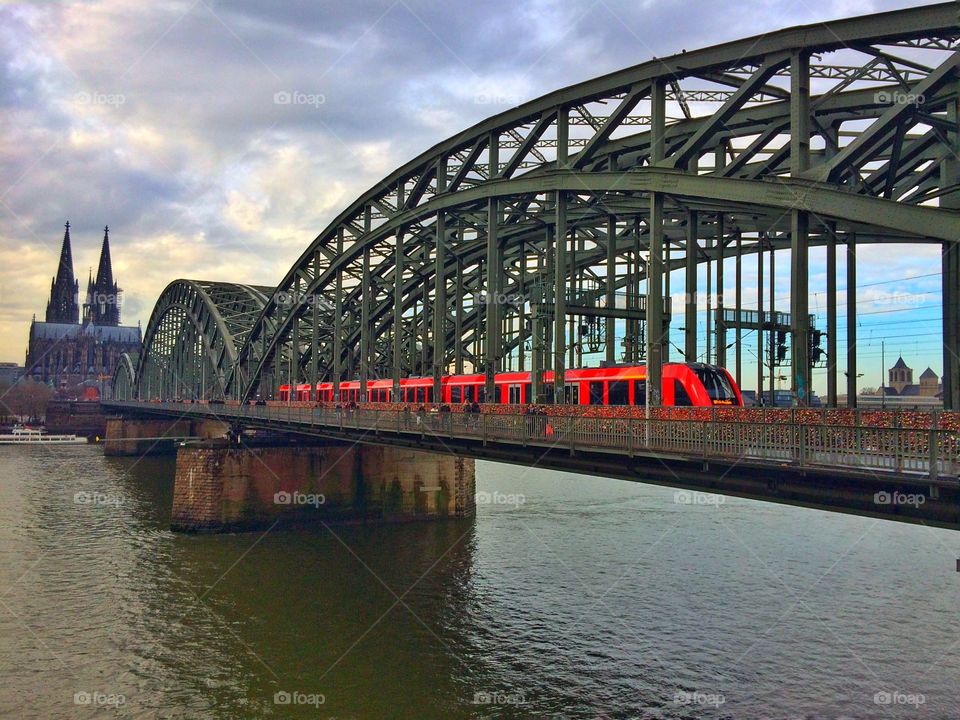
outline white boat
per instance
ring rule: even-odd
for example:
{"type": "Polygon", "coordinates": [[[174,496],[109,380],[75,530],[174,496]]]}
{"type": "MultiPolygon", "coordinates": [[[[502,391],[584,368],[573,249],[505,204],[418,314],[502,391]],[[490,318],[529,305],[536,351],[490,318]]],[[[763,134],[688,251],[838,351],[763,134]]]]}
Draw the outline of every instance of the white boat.
{"type": "Polygon", "coordinates": [[[5,444],[86,444],[88,439],[72,434],[49,434],[37,429],[16,425],[9,434],[0,434],[0,445],[5,444]]]}

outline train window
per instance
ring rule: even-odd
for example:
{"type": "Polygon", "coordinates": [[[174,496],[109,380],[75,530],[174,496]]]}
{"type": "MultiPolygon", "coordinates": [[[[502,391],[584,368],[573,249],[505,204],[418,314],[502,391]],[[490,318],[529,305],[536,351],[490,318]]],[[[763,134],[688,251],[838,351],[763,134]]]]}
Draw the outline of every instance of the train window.
{"type": "Polygon", "coordinates": [[[416,388],[415,391],[414,401],[418,403],[424,402],[424,388],[416,388]]]}
{"type": "Polygon", "coordinates": [[[508,385],[508,404],[521,404],[521,385],[508,385]]]}
{"type": "Polygon", "coordinates": [[[464,402],[473,402],[475,398],[475,389],[472,385],[470,386],[466,386],[463,388],[464,394],[464,402]]]}
{"type": "Polygon", "coordinates": [[[692,401],[682,383],[678,380],[674,380],[674,404],[677,406],[681,406],[685,407],[693,405],[692,401]]]}
{"type": "Polygon", "coordinates": [[[554,404],[555,390],[553,383],[543,383],[541,390],[543,397],[543,402],[546,404],[554,404]]]}
{"type": "Polygon", "coordinates": [[[589,383],[589,405],[600,405],[604,404],[604,383],[600,381],[593,381],[589,383]]]}
{"type": "Polygon", "coordinates": [[[426,398],[426,402],[431,403],[433,402],[433,387],[427,387],[425,390],[426,398]]]}
{"type": "Polygon", "coordinates": [[[564,395],[566,404],[579,404],[579,383],[570,383],[565,385],[565,390],[564,395]]]}
{"type": "Polygon", "coordinates": [[[451,403],[456,403],[458,404],[462,402],[463,393],[462,392],[462,388],[459,386],[451,386],[451,403]]]}
{"type": "Polygon", "coordinates": [[[646,380],[633,380],[634,390],[634,405],[641,406],[646,406],[646,380]]]}
{"type": "Polygon", "coordinates": [[[629,405],[629,385],[627,381],[611,381],[609,384],[608,394],[609,398],[608,405],[629,405]]]}
{"type": "Polygon", "coordinates": [[[728,401],[735,401],[736,397],[735,393],[725,373],[713,368],[707,367],[695,368],[696,374],[706,389],[711,400],[728,401]]]}
{"type": "Polygon", "coordinates": [[[523,390],[524,402],[529,403],[533,403],[534,401],[532,394],[532,383],[523,383],[523,390]]]}
{"type": "Polygon", "coordinates": [[[480,403],[486,403],[485,395],[486,389],[484,385],[479,385],[475,387],[477,402],[480,403]]]}

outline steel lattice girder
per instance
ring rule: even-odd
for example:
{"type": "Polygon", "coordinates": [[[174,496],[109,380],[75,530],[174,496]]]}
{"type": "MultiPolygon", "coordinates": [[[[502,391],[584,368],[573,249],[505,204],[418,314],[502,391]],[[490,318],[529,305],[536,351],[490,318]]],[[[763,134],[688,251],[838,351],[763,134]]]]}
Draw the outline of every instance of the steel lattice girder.
{"type": "Polygon", "coordinates": [[[209,389],[208,396],[224,398],[225,378],[236,365],[239,349],[257,320],[272,289],[231,283],[214,283],[202,281],[178,280],[167,286],[156,304],[144,334],[143,349],[137,358],[135,367],[136,393],[146,392],[147,375],[161,373],[177,394],[192,395],[199,379],[195,372],[202,372],[209,389]],[[177,366],[185,360],[180,355],[185,348],[197,349],[196,357],[191,359],[190,368],[177,366]]]}
{"type": "MultiPolygon", "coordinates": [[[[570,275],[603,279],[597,267],[614,267],[626,258],[637,266],[631,278],[618,277],[614,284],[621,287],[645,277],[645,264],[637,254],[649,252],[648,224],[652,196],[664,201],[664,233],[669,248],[685,252],[685,222],[690,210],[719,228],[711,254],[695,247],[698,260],[729,255],[728,239],[736,234],[747,240],[744,252],[761,233],[769,246],[790,245],[791,224],[799,216],[810,219],[810,245],[855,234],[860,242],[955,242],[960,238],[960,216],[943,200],[958,194],[956,171],[959,34],[954,2],[791,29],[659,59],[562,89],[478,123],[411,160],[352,203],[309,246],[271,296],[268,290],[254,322],[234,333],[235,362],[230,351],[220,352],[217,367],[228,396],[250,397],[271,366],[296,379],[335,377],[359,366],[386,373],[399,357],[402,374],[425,370],[426,342],[444,343],[442,365],[451,363],[456,347],[466,339],[485,341],[482,307],[475,305],[453,317],[445,306],[439,323],[434,317],[439,287],[462,304],[464,291],[475,294],[485,289],[484,262],[502,257],[503,289],[523,293],[519,275],[529,272],[548,275],[550,238],[558,193],[570,199],[570,232],[590,239],[572,261],[570,275]],[[439,265],[436,226],[444,223],[443,262],[439,265]],[[611,216],[618,237],[605,240],[611,216]],[[398,320],[397,342],[388,338],[398,320]],[[610,242],[613,265],[602,247],[610,242]],[[283,298],[309,298],[311,302],[283,301],[283,298]],[[366,353],[357,353],[366,335],[366,353]]],[[[506,310],[505,320],[517,321],[517,307],[506,310]]],[[[670,268],[682,267],[686,261],[674,255],[670,268]]]]}

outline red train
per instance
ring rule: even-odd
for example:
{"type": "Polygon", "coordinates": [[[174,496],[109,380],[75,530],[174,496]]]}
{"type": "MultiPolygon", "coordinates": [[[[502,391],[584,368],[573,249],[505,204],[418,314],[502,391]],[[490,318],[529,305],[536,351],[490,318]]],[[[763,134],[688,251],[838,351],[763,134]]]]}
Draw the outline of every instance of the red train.
{"type": "MultiPolygon", "coordinates": [[[[736,383],[728,371],[722,367],[700,363],[668,363],[663,366],[662,389],[662,404],[668,406],[743,406],[743,400],[736,383]]],[[[569,370],[565,372],[565,403],[585,405],[645,405],[646,367],[641,365],[569,370]]],[[[434,383],[431,377],[401,378],[401,398],[392,398],[392,380],[370,380],[367,384],[369,402],[445,403],[486,402],[484,374],[445,376],[441,378],[441,398],[434,398],[434,383]]],[[[495,375],[496,397],[489,401],[506,404],[524,404],[532,402],[531,372],[509,372],[495,375]]],[[[338,402],[360,402],[360,383],[356,380],[340,382],[338,402]]],[[[332,382],[318,383],[319,401],[334,402],[332,382]]],[[[544,371],[545,402],[552,403],[554,372],[544,371]]],[[[309,401],[310,384],[298,384],[295,400],[309,401]]],[[[281,385],[278,397],[281,401],[290,401],[290,385],[281,385]]]]}

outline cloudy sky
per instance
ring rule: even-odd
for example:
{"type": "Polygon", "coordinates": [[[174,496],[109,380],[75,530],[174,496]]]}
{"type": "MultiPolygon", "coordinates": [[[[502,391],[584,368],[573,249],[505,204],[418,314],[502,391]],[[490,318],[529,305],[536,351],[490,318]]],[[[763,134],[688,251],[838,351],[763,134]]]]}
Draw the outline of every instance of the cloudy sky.
{"type": "MultiPolygon", "coordinates": [[[[168,282],[179,277],[273,284],[336,213],[385,174],[433,144],[487,116],[561,86],[667,54],[798,24],[920,4],[906,0],[756,0],[733,3],[723,0],[497,0],[481,3],[444,3],[416,0],[331,2],[236,0],[91,0],[84,2],[0,2],[0,360],[23,362],[30,316],[43,314],[66,220],[71,221],[76,274],[84,286],[89,268],[95,268],[104,224],[110,224],[115,273],[124,289],[124,323],[146,322],[157,295],[168,282]],[[276,93],[298,92],[308,100],[299,105],[274,103],[276,93]]],[[[938,269],[936,253],[891,268],[888,257],[860,268],[863,282],[928,273],[938,269]]]]}

